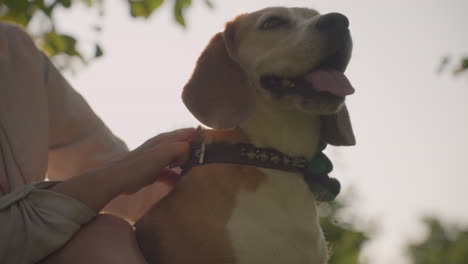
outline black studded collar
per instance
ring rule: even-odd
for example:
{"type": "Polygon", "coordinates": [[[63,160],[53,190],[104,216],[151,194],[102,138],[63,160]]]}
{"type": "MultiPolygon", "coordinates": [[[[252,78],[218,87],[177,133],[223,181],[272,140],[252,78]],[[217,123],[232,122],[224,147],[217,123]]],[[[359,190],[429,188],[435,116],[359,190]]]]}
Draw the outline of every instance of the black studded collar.
{"type": "Polygon", "coordinates": [[[302,174],[311,191],[316,195],[317,200],[322,201],[330,201],[334,200],[340,191],[340,184],[338,180],[329,177],[328,174],[333,170],[333,166],[331,162],[323,152],[327,144],[322,143],[313,159],[308,160],[304,157],[292,157],[272,148],[260,148],[251,144],[241,143],[232,144],[224,143],[217,143],[205,144],[203,141],[203,130],[199,128],[199,135],[195,137],[191,145],[190,156],[189,161],[184,168],[184,174],[193,167],[216,163],[220,163],[246,165],[292,172],[298,172],[302,174]]]}

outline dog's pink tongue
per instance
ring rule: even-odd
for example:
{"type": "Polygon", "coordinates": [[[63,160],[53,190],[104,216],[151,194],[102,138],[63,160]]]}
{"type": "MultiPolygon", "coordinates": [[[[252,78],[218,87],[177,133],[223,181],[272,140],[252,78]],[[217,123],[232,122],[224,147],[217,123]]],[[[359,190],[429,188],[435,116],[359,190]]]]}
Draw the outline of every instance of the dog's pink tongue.
{"type": "Polygon", "coordinates": [[[336,96],[342,96],[342,97],[353,94],[355,91],[351,84],[347,78],[342,72],[335,70],[319,70],[311,73],[305,76],[305,79],[310,82],[314,90],[318,92],[327,92],[336,96]]]}

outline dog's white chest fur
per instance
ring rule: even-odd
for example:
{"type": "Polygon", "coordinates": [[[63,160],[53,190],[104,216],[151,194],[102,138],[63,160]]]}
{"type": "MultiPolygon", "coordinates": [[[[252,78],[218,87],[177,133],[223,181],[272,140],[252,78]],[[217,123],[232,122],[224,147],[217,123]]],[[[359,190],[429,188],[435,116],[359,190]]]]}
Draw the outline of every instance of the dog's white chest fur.
{"type": "Polygon", "coordinates": [[[263,183],[256,192],[242,192],[238,194],[235,207],[227,227],[238,264],[255,263],[312,263],[317,264],[326,263],[328,254],[317,214],[316,202],[311,192],[298,174],[291,173],[268,169],[259,169],[267,176],[267,180],[263,183]]]}

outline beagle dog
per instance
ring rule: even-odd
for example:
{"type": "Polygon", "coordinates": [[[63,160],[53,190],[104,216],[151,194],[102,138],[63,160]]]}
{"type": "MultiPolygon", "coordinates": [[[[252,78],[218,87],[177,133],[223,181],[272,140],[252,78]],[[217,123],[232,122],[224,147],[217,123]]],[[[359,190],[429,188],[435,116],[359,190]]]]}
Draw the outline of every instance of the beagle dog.
{"type": "MultiPolygon", "coordinates": [[[[313,9],[274,7],[239,16],[227,24],[224,30],[213,37],[199,58],[192,76],[184,88],[182,99],[193,115],[205,125],[212,128],[200,131],[197,141],[201,147],[195,155],[196,164],[187,170],[173,191],[149,210],[135,225],[138,243],[146,259],[151,263],[174,264],[182,263],[227,264],[262,263],[327,263],[329,257],[317,210],[317,194],[301,172],[277,167],[232,161],[227,152],[237,151],[247,160],[267,160],[270,165],[292,160],[296,157],[306,161],[314,159],[321,143],[343,146],[356,144],[344,98],[355,91],[344,74],[351,55],[352,46],[348,20],[343,14],[333,13],[321,15],[313,9]],[[209,157],[209,146],[219,150],[209,157]],[[214,160],[204,163],[204,158],[214,160]]],[[[339,192],[339,184],[331,186],[339,192]]]]}

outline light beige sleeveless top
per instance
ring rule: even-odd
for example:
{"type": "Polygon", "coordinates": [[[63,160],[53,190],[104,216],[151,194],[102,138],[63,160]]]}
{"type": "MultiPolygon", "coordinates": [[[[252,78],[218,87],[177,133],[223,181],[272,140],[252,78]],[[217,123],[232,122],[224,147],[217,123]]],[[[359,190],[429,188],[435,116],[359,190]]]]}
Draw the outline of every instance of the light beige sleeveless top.
{"type": "Polygon", "coordinates": [[[47,190],[54,182],[43,182],[47,175],[50,180],[63,180],[106,161],[113,156],[127,151],[124,143],[114,136],[93,112],[83,98],[70,86],[45,55],[38,50],[29,36],[17,27],[0,22],[0,263],[35,263],[63,245],[82,225],[90,220],[96,214],[92,210],[75,200],[47,190]]]}

